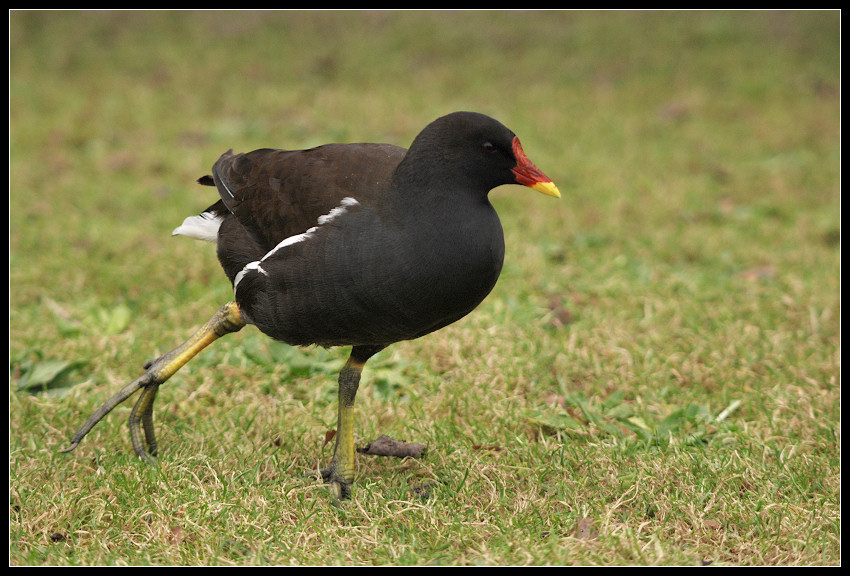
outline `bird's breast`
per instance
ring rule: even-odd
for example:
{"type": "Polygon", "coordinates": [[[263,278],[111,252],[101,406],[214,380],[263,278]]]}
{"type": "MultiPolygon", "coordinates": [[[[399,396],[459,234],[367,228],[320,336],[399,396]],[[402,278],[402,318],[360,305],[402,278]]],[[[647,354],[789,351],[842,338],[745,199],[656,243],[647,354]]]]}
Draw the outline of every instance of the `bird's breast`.
{"type": "Polygon", "coordinates": [[[272,257],[260,262],[261,272],[252,270],[243,281],[252,280],[265,297],[261,315],[251,316],[255,324],[268,335],[292,344],[349,345],[386,345],[396,341],[416,338],[458,320],[476,307],[493,288],[501,271],[504,255],[504,242],[501,226],[494,211],[470,220],[447,215],[441,220],[420,219],[416,226],[394,221],[383,221],[366,211],[355,213],[349,219],[336,221],[334,226],[321,225],[303,240],[282,248],[272,257]]]}

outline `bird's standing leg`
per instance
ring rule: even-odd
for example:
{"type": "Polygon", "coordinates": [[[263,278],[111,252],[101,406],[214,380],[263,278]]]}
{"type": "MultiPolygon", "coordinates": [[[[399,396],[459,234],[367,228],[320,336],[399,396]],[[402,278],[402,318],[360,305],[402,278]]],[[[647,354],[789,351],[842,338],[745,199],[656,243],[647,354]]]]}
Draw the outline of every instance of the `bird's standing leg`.
{"type": "Polygon", "coordinates": [[[220,308],[208,322],[185,342],[176,348],[145,365],[146,371],[144,375],[127,385],[117,394],[105,402],[86,422],[72,438],[71,445],[61,452],[68,452],[74,449],[93,427],[113,409],[141,389],[141,395],[131,411],[129,421],[131,441],[135,452],[139,457],[148,462],[153,462],[157,452],[157,446],[153,424],[153,405],[159,386],[170,378],[174,373],[215,340],[229,333],[238,331],[246,324],[235,302],[230,302],[220,308]],[[141,441],[144,433],[145,442],[141,441]]]}
{"type": "Polygon", "coordinates": [[[354,479],[354,403],[364,365],[369,358],[381,350],[384,346],[354,346],[349,358],[340,373],[338,383],[339,387],[338,394],[339,401],[338,412],[338,423],[335,448],[332,461],[329,467],[322,470],[322,475],[330,484],[333,496],[337,499],[344,499],[349,496],[351,485],[354,479]]]}

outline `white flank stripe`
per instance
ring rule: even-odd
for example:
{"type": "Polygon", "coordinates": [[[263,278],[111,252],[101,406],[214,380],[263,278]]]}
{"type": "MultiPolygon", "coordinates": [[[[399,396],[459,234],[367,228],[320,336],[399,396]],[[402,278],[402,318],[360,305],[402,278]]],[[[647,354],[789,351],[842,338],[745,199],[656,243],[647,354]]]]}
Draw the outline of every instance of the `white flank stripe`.
{"type": "MultiPolygon", "coordinates": [[[[341,205],[332,209],[329,213],[318,218],[318,225],[320,226],[328,223],[345,213],[349,207],[358,206],[359,204],[354,198],[346,197],[341,201],[341,205]]],[[[310,238],[314,232],[319,228],[315,226],[300,234],[289,237],[282,241],[265,255],[260,261],[263,261],[269,258],[279,250],[291,245],[304,241],[310,238]]]]}
{"type": "Polygon", "coordinates": [[[234,298],[235,296],[238,285],[247,273],[252,270],[256,270],[266,276],[269,274],[260,266],[260,261],[255,261],[246,265],[236,276],[234,280],[234,298]]]}
{"type": "Polygon", "coordinates": [[[222,220],[209,212],[205,212],[198,215],[187,217],[181,225],[172,231],[172,235],[181,235],[209,242],[217,242],[218,232],[222,220]]]}
{"type": "Polygon", "coordinates": [[[318,227],[313,227],[301,234],[295,235],[287,238],[282,241],[266,254],[260,261],[263,261],[269,258],[277,251],[286,247],[308,239],[317,228],[318,227]]]}
{"type": "Polygon", "coordinates": [[[346,212],[347,207],[360,205],[359,204],[356,199],[350,197],[346,197],[341,201],[341,205],[332,209],[329,213],[318,218],[318,224],[322,225],[332,221],[335,218],[346,212]]]}
{"type": "Polygon", "coordinates": [[[312,227],[303,233],[286,238],[267,253],[261,260],[252,262],[246,265],[236,276],[234,280],[234,298],[239,283],[249,271],[256,270],[268,277],[268,273],[259,265],[264,261],[271,257],[278,251],[286,247],[309,239],[318,228],[320,226],[328,223],[337,218],[347,211],[347,208],[360,205],[355,198],[347,197],[341,201],[341,205],[332,209],[329,213],[318,218],[318,226],[312,227]]]}

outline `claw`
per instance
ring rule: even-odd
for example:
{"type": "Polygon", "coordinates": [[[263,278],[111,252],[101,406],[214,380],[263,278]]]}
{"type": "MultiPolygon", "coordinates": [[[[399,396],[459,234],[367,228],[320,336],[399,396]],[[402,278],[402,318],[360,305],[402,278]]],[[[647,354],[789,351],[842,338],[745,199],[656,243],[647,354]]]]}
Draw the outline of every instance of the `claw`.
{"type": "Polygon", "coordinates": [[[128,421],[132,445],[136,454],[143,460],[149,463],[154,462],[157,452],[157,447],[153,425],[153,405],[159,386],[152,384],[144,389],[137,402],[132,410],[128,421]],[[147,447],[141,442],[141,434],[143,430],[147,447]]]}
{"type": "Polygon", "coordinates": [[[350,495],[353,482],[353,470],[349,481],[344,479],[338,472],[333,462],[331,465],[320,470],[321,477],[328,485],[332,495],[337,500],[341,500],[348,499],[350,495]]]}
{"type": "Polygon", "coordinates": [[[84,424],[72,437],[70,446],[59,452],[66,453],[72,451],[93,428],[102,419],[117,406],[131,397],[141,389],[142,393],[130,414],[129,423],[131,441],[135,452],[140,458],[148,462],[155,462],[157,446],[153,424],[153,404],[160,385],[166,381],[178,370],[202,350],[218,338],[226,334],[240,330],[246,324],[235,302],[230,302],[219,309],[207,323],[184,343],[153,361],[145,364],[146,372],[104,403],[84,424]]]}
{"type": "Polygon", "coordinates": [[[152,373],[148,372],[126,386],[117,394],[108,400],[96,411],[89,418],[71,439],[71,445],[60,452],[64,453],[69,452],[76,448],[81,441],[91,430],[94,426],[116,407],[131,397],[141,388],[145,387],[147,382],[151,379],[152,373]]]}

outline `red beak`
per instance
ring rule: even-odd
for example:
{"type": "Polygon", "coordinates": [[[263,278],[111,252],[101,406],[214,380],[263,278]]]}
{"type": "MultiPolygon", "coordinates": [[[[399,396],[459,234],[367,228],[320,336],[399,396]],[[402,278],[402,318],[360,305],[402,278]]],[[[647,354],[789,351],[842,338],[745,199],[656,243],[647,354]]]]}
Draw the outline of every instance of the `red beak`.
{"type": "Polygon", "coordinates": [[[544,194],[558,198],[560,198],[560,192],[551,179],[532,163],[523,151],[518,138],[514,137],[512,144],[515,157],[517,160],[517,165],[512,171],[516,178],[516,183],[527,186],[544,194]]]}

